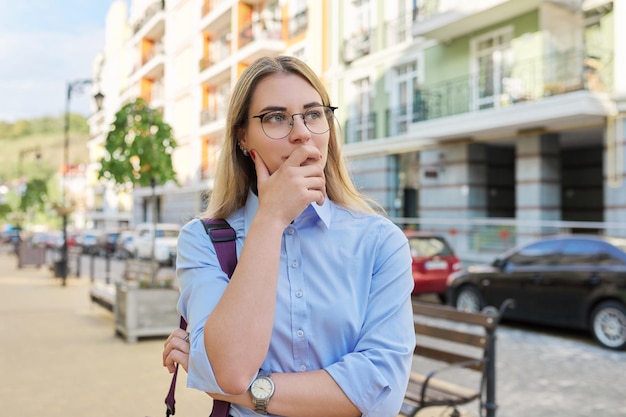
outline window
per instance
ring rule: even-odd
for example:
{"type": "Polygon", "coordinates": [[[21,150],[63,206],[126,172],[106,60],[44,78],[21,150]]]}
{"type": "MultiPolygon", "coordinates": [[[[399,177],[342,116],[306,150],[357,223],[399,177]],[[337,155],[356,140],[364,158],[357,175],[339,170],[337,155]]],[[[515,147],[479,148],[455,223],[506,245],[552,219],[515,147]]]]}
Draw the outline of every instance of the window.
{"type": "Polygon", "coordinates": [[[512,29],[506,28],[473,39],[471,43],[474,69],[472,79],[473,103],[473,109],[478,110],[496,107],[500,107],[501,97],[505,92],[503,86],[506,82],[512,83],[510,78],[513,64],[513,51],[511,47],[512,29]]]}
{"type": "Polygon", "coordinates": [[[294,37],[300,34],[306,30],[308,26],[307,5],[307,0],[289,0],[289,16],[288,20],[289,24],[289,36],[294,37]]]}
{"type": "Polygon", "coordinates": [[[393,90],[391,95],[392,105],[389,130],[390,135],[396,135],[408,132],[409,124],[424,119],[421,115],[423,110],[421,101],[416,93],[418,92],[417,67],[417,63],[413,62],[397,66],[394,70],[395,77],[393,90]]]}
{"type": "Polygon", "coordinates": [[[561,250],[561,258],[559,262],[561,264],[570,266],[595,265],[602,250],[602,248],[599,242],[580,240],[573,240],[569,241],[565,241],[561,250]]]}
{"type": "Polygon", "coordinates": [[[554,240],[547,241],[542,241],[527,246],[521,249],[510,257],[507,261],[507,270],[511,267],[526,267],[539,266],[554,265],[556,260],[556,255],[558,252],[560,241],[554,240]]]}
{"type": "Polygon", "coordinates": [[[369,78],[363,78],[354,82],[355,98],[351,113],[351,117],[348,121],[348,142],[356,142],[363,141],[374,138],[374,119],[375,115],[371,112],[372,102],[370,94],[370,82],[369,78]]]}

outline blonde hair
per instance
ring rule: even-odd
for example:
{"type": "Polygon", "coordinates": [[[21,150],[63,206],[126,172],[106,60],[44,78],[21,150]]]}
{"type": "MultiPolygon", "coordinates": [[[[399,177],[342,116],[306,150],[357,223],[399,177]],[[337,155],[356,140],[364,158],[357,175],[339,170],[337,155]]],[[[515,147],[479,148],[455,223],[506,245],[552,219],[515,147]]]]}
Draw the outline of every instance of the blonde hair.
{"type": "MultiPolygon", "coordinates": [[[[247,125],[250,105],[255,88],[264,77],[277,73],[298,75],[307,81],[320,95],[323,105],[330,106],[330,100],[324,85],[310,67],[297,58],[288,56],[259,58],[243,71],[232,92],[228,107],[224,145],[219,158],[214,187],[210,195],[208,207],[201,217],[225,218],[245,205],[250,187],[256,184],[257,179],[253,161],[238,148],[238,132],[247,125]]],[[[327,162],[324,170],[325,174],[327,195],[332,201],[349,209],[365,213],[376,213],[372,206],[378,206],[375,202],[359,193],[351,180],[340,150],[340,144],[335,123],[331,123],[327,162]]]]}

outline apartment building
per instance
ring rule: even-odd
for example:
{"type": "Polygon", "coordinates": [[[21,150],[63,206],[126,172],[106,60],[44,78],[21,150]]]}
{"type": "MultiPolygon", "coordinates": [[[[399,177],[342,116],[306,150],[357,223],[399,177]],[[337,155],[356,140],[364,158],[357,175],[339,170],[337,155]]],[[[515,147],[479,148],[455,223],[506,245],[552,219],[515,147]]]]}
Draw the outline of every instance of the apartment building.
{"type": "Polygon", "coordinates": [[[540,0],[420,1],[408,15],[413,20],[410,41],[387,43],[390,28],[402,31],[404,21],[389,24],[381,2],[340,2],[339,7],[361,6],[360,16],[367,16],[358,32],[345,38],[347,43],[356,44],[355,53],[343,54],[342,82],[344,90],[352,90],[352,107],[345,124],[346,140],[345,153],[349,156],[357,184],[384,204],[391,216],[420,219],[417,227],[434,229],[450,236],[461,255],[482,252],[489,243],[495,250],[562,229],[560,222],[604,223],[606,233],[626,236],[626,194],[624,190],[624,121],[626,86],[617,74],[625,74],[626,50],[617,40],[623,39],[626,20],[625,3],[616,1],[540,0]]]}
{"type": "MultiPolygon", "coordinates": [[[[626,38],[626,6],[624,2],[603,0],[320,0],[133,0],[125,19],[120,17],[124,2],[115,3],[107,19],[107,46],[95,70],[105,92],[105,108],[90,119],[93,136],[90,146],[94,157],[103,146],[107,124],[123,103],[140,96],[162,111],[180,143],[173,157],[182,187],[167,184],[154,190],[159,221],[183,222],[203,209],[213,180],[224,131],[225,108],[231,88],[242,70],[258,56],[284,54],[299,56],[309,63],[327,83],[345,139],[344,151],[357,186],[384,206],[391,217],[407,219],[417,227],[435,229],[450,236],[461,255],[479,252],[495,240],[494,251],[552,231],[545,227],[551,222],[603,223],[610,234],[625,235],[626,197],[624,190],[624,116],[626,112],[626,80],[617,75],[626,73],[626,50],[617,40],[626,38]]],[[[95,201],[98,213],[122,212],[132,206],[131,223],[151,220],[153,189],[134,189],[131,205],[122,193],[97,184],[95,201]]]]}
{"type": "MultiPolygon", "coordinates": [[[[215,174],[216,163],[224,136],[225,113],[230,92],[242,70],[259,56],[290,54],[304,59],[321,75],[324,71],[324,42],[329,41],[323,28],[328,26],[327,1],[297,0],[240,1],[230,0],[132,0],[125,20],[119,18],[127,2],[114,3],[107,19],[107,45],[104,53],[96,62],[95,77],[103,81],[102,89],[106,97],[116,97],[105,101],[105,109],[90,119],[93,138],[90,143],[92,159],[96,163],[101,156],[108,126],[121,105],[142,96],[152,107],[162,112],[165,121],[172,126],[178,144],[173,160],[181,187],[172,184],[132,190],[132,211],[125,212],[128,193],[121,193],[104,184],[95,183],[93,225],[101,225],[119,222],[122,216],[114,213],[127,213],[131,224],[152,220],[154,203],[159,221],[181,223],[196,215],[205,207],[215,174]],[[124,41],[120,44],[116,36],[124,32],[124,41]]],[[[99,165],[95,163],[91,167],[95,173],[99,165]]]]}

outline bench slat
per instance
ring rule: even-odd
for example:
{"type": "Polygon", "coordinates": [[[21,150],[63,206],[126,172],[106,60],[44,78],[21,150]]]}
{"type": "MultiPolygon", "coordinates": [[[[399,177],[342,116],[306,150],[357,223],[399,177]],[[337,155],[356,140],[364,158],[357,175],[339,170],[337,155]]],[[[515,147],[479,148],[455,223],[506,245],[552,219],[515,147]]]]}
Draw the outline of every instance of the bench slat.
{"type": "MultiPolygon", "coordinates": [[[[468,356],[433,348],[417,344],[415,348],[414,353],[415,355],[429,358],[435,360],[452,364],[477,360],[477,357],[468,356]]],[[[472,364],[464,367],[481,372],[484,364],[472,364]]]]}
{"type": "Polygon", "coordinates": [[[449,306],[434,305],[430,305],[423,303],[413,302],[413,310],[414,314],[440,318],[470,324],[478,325],[490,330],[494,328],[496,324],[496,321],[494,317],[490,315],[482,313],[470,313],[457,310],[449,306]]]}
{"type": "Polygon", "coordinates": [[[414,327],[416,334],[428,336],[477,347],[483,349],[487,343],[487,339],[485,335],[475,334],[457,330],[439,327],[418,322],[414,322],[414,327]]]}

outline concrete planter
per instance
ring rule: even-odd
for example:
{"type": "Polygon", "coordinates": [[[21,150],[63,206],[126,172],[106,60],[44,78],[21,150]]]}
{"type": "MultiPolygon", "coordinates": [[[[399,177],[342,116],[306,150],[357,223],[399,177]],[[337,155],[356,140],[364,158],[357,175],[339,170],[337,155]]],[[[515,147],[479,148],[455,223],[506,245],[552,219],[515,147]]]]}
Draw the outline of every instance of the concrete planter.
{"type": "Polygon", "coordinates": [[[116,282],[116,289],[114,310],[115,326],[116,333],[125,338],[128,343],[135,343],[141,337],[168,336],[179,324],[179,315],[176,309],[179,293],[178,289],[170,288],[150,288],[140,287],[136,281],[116,282]]]}

